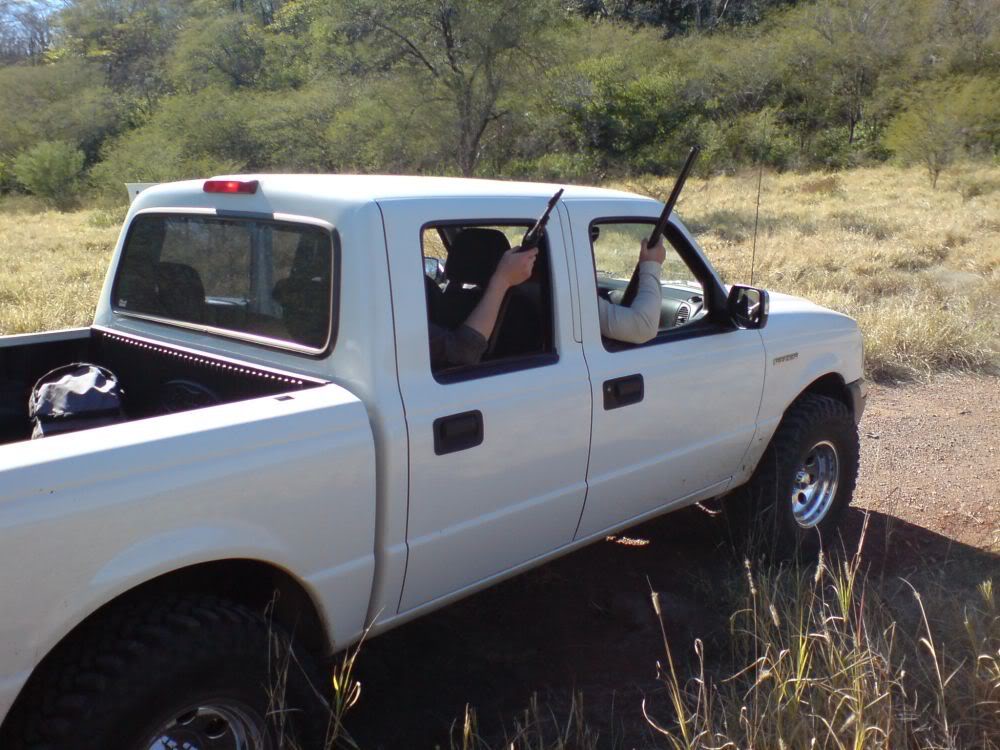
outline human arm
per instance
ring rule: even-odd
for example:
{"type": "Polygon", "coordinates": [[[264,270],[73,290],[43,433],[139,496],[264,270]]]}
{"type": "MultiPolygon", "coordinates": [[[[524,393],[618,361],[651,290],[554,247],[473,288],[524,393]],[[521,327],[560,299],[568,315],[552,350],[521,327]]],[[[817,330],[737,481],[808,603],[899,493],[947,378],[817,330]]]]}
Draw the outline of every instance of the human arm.
{"type": "Polygon", "coordinates": [[[630,307],[614,304],[602,298],[598,298],[598,308],[600,328],[602,336],[629,343],[637,344],[646,342],[658,333],[661,305],[661,289],[660,280],[661,266],[665,258],[665,248],[662,241],[651,247],[647,247],[644,239],[641,244],[638,267],[639,277],[638,291],[630,307]]]}
{"type": "Polygon", "coordinates": [[[516,247],[507,251],[502,257],[488,284],[483,296],[465,321],[465,325],[477,332],[487,341],[490,337],[495,327],[501,306],[508,290],[530,278],[538,252],[537,248],[522,252],[516,247]]]}
{"type": "Polygon", "coordinates": [[[521,283],[531,276],[538,249],[517,253],[515,248],[505,253],[489,281],[481,299],[463,323],[454,330],[431,323],[430,340],[431,365],[435,370],[447,367],[477,364],[485,353],[489,339],[496,325],[500,309],[507,292],[511,287],[521,283]]]}

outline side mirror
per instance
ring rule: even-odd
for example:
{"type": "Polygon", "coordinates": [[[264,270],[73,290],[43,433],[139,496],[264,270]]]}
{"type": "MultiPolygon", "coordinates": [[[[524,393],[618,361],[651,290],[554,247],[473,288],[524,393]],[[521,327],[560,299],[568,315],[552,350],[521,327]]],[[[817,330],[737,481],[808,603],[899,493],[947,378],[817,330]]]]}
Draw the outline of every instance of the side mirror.
{"type": "Polygon", "coordinates": [[[424,267],[424,273],[436,283],[441,284],[445,279],[445,272],[443,263],[437,257],[423,257],[424,267]]]}
{"type": "Polygon", "coordinates": [[[769,312],[769,296],[767,291],[749,286],[733,285],[730,290],[727,301],[727,311],[731,320],[739,329],[762,329],[766,324],[769,312]]]}

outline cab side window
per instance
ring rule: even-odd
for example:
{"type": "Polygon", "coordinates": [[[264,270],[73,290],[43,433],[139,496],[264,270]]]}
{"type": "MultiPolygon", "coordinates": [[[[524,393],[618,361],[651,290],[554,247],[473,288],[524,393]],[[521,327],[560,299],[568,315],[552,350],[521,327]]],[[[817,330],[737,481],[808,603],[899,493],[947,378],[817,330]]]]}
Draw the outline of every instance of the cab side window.
{"type": "MultiPolygon", "coordinates": [[[[603,220],[591,224],[590,233],[598,296],[610,304],[621,304],[636,265],[641,241],[648,238],[654,223],[617,220],[603,220]]],[[[707,314],[703,285],[681,257],[669,237],[665,235],[666,258],[661,269],[661,303],[657,339],[661,334],[696,323],[707,314]]],[[[610,352],[629,347],[628,345],[605,338],[605,346],[610,352]]]]}
{"type": "Polygon", "coordinates": [[[471,363],[454,354],[456,345],[461,353],[469,343],[470,330],[463,324],[482,299],[492,275],[505,252],[520,242],[530,223],[507,225],[447,222],[425,226],[422,232],[423,264],[432,370],[436,378],[443,382],[480,377],[505,369],[520,369],[548,364],[554,355],[551,277],[547,242],[543,241],[532,275],[527,281],[510,289],[501,305],[493,331],[479,357],[471,363]]]}

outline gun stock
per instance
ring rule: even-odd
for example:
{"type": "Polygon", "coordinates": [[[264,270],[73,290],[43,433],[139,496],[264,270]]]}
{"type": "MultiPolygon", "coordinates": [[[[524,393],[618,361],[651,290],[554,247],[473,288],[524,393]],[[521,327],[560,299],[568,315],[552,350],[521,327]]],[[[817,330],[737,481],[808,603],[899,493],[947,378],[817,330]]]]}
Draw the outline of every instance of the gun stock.
{"type": "MultiPolygon", "coordinates": [[[[647,241],[647,246],[653,246],[660,241],[665,231],[669,218],[697,158],[700,152],[700,147],[696,145],[692,148],[663,209],[647,241]]],[[[630,307],[638,291],[639,273],[639,267],[637,263],[621,301],[622,306],[630,307]]]]}

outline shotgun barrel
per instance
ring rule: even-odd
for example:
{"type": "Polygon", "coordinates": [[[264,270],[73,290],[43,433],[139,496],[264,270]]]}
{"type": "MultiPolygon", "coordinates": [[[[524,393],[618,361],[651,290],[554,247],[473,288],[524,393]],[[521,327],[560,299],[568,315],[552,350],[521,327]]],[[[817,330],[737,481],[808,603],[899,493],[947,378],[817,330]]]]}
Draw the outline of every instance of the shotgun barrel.
{"type": "MultiPolygon", "coordinates": [[[[662,237],[668,223],[670,216],[688,177],[700,152],[700,147],[696,145],[692,148],[663,209],[647,241],[647,246],[652,246],[658,243],[662,237]]],[[[638,262],[620,303],[626,307],[630,307],[638,291],[639,267],[638,262]]]]}
{"type": "Polygon", "coordinates": [[[559,189],[549,200],[546,209],[524,236],[520,246],[519,252],[530,250],[539,246],[542,237],[552,211],[564,192],[564,189],[559,189]]]}

